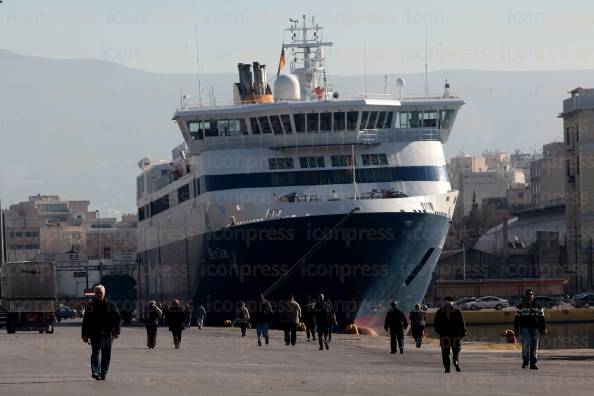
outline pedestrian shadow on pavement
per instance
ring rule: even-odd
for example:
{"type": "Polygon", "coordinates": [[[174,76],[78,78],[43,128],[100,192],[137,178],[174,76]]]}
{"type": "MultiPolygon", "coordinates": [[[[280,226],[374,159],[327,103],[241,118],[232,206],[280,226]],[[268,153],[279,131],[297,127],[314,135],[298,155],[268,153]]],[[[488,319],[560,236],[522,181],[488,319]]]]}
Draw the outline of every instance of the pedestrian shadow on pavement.
{"type": "Polygon", "coordinates": [[[593,360],[594,362],[594,356],[588,355],[564,355],[566,356],[561,355],[561,356],[540,357],[541,360],[556,360],[577,361],[584,361],[593,360]]]}
{"type": "Polygon", "coordinates": [[[78,383],[89,382],[89,380],[85,378],[79,378],[75,379],[57,379],[53,380],[49,379],[41,380],[16,380],[10,381],[0,380],[0,385],[17,385],[40,384],[63,383],[78,383]]]}

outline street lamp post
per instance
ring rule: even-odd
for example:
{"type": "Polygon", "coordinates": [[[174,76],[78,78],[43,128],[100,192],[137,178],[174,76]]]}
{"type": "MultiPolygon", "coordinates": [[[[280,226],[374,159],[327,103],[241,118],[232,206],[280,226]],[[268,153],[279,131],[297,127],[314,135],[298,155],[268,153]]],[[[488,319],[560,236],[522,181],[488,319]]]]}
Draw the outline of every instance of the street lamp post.
{"type": "MultiPolygon", "coordinates": [[[[97,243],[98,245],[97,250],[98,254],[97,257],[98,263],[99,275],[101,278],[101,270],[100,272],[101,266],[101,261],[100,240],[100,218],[99,209],[94,212],[96,213],[97,227],[97,243]]],[[[101,279],[98,280],[101,281],[101,279]]]]}

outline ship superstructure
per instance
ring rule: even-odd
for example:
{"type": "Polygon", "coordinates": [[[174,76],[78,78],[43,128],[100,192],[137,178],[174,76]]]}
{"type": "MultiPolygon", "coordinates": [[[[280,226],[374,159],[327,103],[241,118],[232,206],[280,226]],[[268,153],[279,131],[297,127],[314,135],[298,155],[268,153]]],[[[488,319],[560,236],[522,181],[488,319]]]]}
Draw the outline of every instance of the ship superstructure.
{"type": "MultiPolygon", "coordinates": [[[[443,146],[449,136],[457,112],[464,102],[445,91],[441,97],[407,98],[401,91],[397,97],[365,94],[355,98],[343,98],[328,80],[323,49],[333,44],[322,40],[322,28],[304,19],[301,27],[293,20],[278,71],[287,57],[290,73],[277,75],[272,90],[267,82],[265,65],[238,63],[239,82],[233,85],[234,103],[228,106],[193,106],[184,99],[173,116],[186,143],[173,150],[172,162],[154,162],[144,158],[139,164],[143,170],[137,181],[140,301],[183,298],[205,306],[214,320],[231,318],[238,300],[254,300],[263,291],[274,302],[293,294],[303,301],[322,292],[331,298],[340,317],[347,322],[373,312],[388,299],[399,299],[404,308],[423,299],[442,248],[457,198],[448,181],[443,146]]],[[[399,88],[403,91],[404,81],[399,79],[399,88]]]]}

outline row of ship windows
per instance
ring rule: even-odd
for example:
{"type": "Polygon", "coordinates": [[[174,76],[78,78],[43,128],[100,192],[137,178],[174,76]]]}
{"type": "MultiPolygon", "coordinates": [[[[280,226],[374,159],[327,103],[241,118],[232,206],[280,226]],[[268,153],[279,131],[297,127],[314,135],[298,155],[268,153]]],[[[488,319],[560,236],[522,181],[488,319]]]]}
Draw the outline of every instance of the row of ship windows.
{"type": "MultiPolygon", "coordinates": [[[[165,211],[193,197],[199,196],[201,192],[222,191],[232,189],[257,188],[322,185],[348,184],[353,182],[353,173],[351,169],[322,169],[318,170],[250,173],[246,174],[206,175],[167,194],[138,209],[139,222],[165,211]]],[[[445,166],[402,166],[400,167],[363,168],[355,168],[355,182],[360,183],[427,181],[448,181],[447,172],[445,166]]]]}
{"type": "Polygon", "coordinates": [[[195,140],[201,140],[206,137],[269,134],[286,134],[299,133],[336,132],[377,129],[396,128],[425,128],[438,129],[449,128],[454,116],[455,110],[442,110],[440,111],[414,111],[402,112],[380,111],[366,111],[330,112],[299,114],[285,114],[245,118],[215,119],[188,121],[187,126],[191,138],[195,140]],[[394,114],[396,114],[394,123],[394,114]]]}
{"type": "MultiPolygon", "coordinates": [[[[306,157],[299,157],[300,168],[304,169],[319,168],[326,168],[325,156],[308,156],[306,157]]],[[[361,156],[363,166],[388,165],[387,155],[384,153],[372,153],[370,154],[364,154],[361,156]]],[[[286,156],[281,158],[268,158],[269,169],[273,170],[294,169],[294,159],[286,156]]],[[[349,155],[334,155],[330,157],[332,167],[351,167],[354,158],[357,165],[357,159],[349,155]]]]}

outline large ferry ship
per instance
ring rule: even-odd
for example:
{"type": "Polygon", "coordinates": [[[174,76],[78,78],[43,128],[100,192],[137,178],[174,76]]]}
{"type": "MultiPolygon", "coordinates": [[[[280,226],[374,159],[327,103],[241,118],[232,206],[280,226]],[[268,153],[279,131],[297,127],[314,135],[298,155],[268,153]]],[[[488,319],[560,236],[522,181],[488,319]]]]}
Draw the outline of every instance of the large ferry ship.
{"type": "Polygon", "coordinates": [[[302,24],[294,20],[286,31],[290,40],[283,46],[273,90],[267,82],[266,66],[257,62],[238,64],[239,82],[233,85],[234,103],[227,106],[192,104],[184,96],[173,118],[186,142],[173,150],[171,161],[140,160],[141,174],[137,177],[139,301],[180,299],[203,305],[213,323],[233,318],[237,301],[254,301],[262,292],[275,304],[293,294],[301,304],[322,293],[332,301],[341,325],[368,317],[394,298],[406,309],[424,298],[447,233],[459,192],[450,189],[443,149],[463,100],[449,95],[447,83],[439,96],[406,97],[404,79],[396,81],[396,94],[369,95],[365,93],[352,98],[343,97],[328,79],[324,51],[333,43],[322,40],[323,28],[303,17],[302,24]]]}

